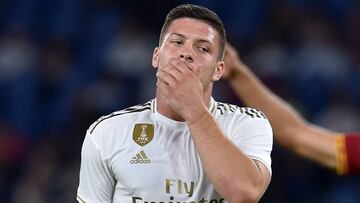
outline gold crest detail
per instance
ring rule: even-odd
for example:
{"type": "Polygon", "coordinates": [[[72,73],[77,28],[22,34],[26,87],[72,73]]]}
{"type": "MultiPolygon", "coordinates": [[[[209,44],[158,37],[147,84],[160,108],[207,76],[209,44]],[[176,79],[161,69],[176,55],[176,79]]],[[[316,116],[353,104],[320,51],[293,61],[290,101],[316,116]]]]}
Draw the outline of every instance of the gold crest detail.
{"type": "Polygon", "coordinates": [[[152,141],[154,134],[154,124],[140,123],[139,124],[135,124],[133,131],[133,141],[141,146],[143,146],[147,144],[152,141]]]}

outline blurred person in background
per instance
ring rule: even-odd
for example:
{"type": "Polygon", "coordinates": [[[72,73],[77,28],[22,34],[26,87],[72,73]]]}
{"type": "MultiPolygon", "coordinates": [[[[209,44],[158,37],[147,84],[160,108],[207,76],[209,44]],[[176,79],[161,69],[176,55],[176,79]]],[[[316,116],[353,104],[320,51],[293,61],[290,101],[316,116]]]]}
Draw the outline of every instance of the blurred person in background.
{"type": "Polygon", "coordinates": [[[216,102],[212,97],[213,82],[220,79],[224,69],[223,58],[226,38],[223,24],[216,14],[204,7],[186,4],[174,8],[168,13],[160,35],[159,46],[154,49],[152,64],[157,71],[157,79],[156,98],[146,103],[115,112],[96,121],[88,130],[82,148],[80,178],[77,200],[81,202],[166,202],[170,201],[193,202],[257,202],[265,192],[271,179],[271,168],[272,132],[271,127],[262,112],[248,108],[240,108],[234,105],[216,102]]]}
{"type": "Polygon", "coordinates": [[[322,165],[337,171],[338,174],[342,175],[351,173],[360,174],[360,133],[352,133],[334,132],[309,123],[289,104],[273,93],[269,90],[241,60],[238,53],[234,47],[227,43],[225,58],[226,70],[223,76],[229,83],[239,98],[249,106],[260,109],[265,112],[269,119],[274,130],[274,137],[280,144],[303,157],[317,162],[322,165]]]}

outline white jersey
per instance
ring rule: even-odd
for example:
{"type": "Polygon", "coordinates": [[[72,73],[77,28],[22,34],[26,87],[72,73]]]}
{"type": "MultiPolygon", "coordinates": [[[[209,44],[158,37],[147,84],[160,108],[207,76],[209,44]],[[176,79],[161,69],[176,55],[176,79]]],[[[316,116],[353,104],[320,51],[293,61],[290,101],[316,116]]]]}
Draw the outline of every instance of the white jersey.
{"type": "MultiPolygon", "coordinates": [[[[227,202],[215,190],[213,185],[205,172],[195,145],[191,136],[186,122],[180,122],[169,119],[156,111],[156,98],[144,104],[125,109],[100,118],[88,130],[83,144],[81,158],[80,180],[77,197],[78,202],[97,203],[105,203],[109,202],[120,203],[171,203],[175,202],[188,203],[209,202],[214,203],[227,202]]],[[[268,169],[271,175],[271,160],[270,155],[272,148],[272,129],[264,114],[257,110],[249,108],[242,108],[232,105],[216,102],[212,98],[209,110],[212,114],[225,134],[240,150],[251,158],[261,161],[268,169]]]]}

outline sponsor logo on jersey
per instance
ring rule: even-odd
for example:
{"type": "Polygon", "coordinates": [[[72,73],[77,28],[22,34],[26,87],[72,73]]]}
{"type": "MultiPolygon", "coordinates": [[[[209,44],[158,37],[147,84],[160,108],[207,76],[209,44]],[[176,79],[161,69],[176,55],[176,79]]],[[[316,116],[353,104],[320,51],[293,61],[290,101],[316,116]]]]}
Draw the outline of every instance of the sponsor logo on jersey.
{"type": "Polygon", "coordinates": [[[146,164],[151,163],[151,161],[147,156],[143,150],[142,150],[134,156],[130,161],[130,164],[146,164]]]}
{"type": "Polygon", "coordinates": [[[154,136],[154,124],[140,123],[139,124],[135,124],[133,131],[133,141],[141,146],[143,146],[151,142],[154,136]]]}
{"type": "Polygon", "coordinates": [[[201,198],[203,199],[191,200],[186,201],[182,200],[177,200],[172,196],[170,196],[168,200],[159,201],[159,202],[151,200],[145,200],[141,197],[132,197],[132,203],[175,203],[175,200],[176,202],[177,203],[223,203],[226,201],[222,198],[218,199],[207,199],[204,197],[201,198]]]}
{"type": "Polygon", "coordinates": [[[186,203],[222,203],[227,202],[222,198],[213,198],[196,195],[193,196],[194,193],[195,183],[194,181],[187,181],[179,179],[170,179],[166,178],[165,181],[165,191],[168,196],[168,199],[165,199],[161,201],[157,201],[146,199],[140,196],[133,196],[132,199],[132,203],[186,203]]]}

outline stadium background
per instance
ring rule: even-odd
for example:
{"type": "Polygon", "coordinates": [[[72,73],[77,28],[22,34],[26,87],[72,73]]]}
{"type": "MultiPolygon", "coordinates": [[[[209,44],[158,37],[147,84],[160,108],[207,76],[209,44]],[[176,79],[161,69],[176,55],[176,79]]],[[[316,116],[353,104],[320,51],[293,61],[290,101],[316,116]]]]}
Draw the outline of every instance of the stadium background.
{"type": "MultiPolygon", "coordinates": [[[[194,3],[204,5],[217,12],[226,25],[228,38],[238,49],[243,59],[271,89],[293,104],[310,121],[334,130],[360,131],[360,11],[359,0],[327,0],[309,1],[305,0],[271,1],[264,0],[222,1],[218,0],[178,1],[155,0],[150,1],[72,0],[49,1],[45,0],[2,0],[0,4],[0,203],[74,202],[78,178],[81,144],[87,127],[100,116],[153,98],[155,91],[155,78],[151,63],[152,50],[157,44],[159,32],[166,13],[174,6],[183,3],[194,3]]],[[[360,177],[339,177],[330,171],[298,157],[275,144],[273,154],[273,180],[261,203],[360,203],[360,177]]],[[[217,82],[214,93],[216,99],[241,105],[225,82],[217,82]]]]}

